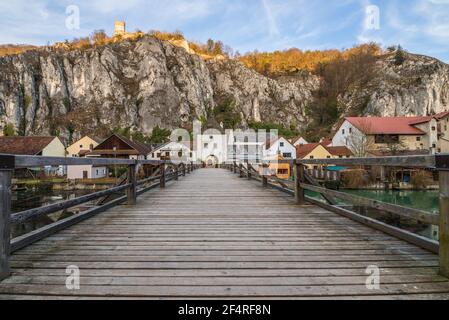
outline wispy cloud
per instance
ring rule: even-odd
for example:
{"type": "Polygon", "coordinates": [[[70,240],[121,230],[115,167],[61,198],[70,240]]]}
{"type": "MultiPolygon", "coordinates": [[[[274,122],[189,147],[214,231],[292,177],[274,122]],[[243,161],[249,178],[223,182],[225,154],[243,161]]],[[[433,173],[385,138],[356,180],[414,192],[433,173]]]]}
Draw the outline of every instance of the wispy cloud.
{"type": "Polygon", "coordinates": [[[169,31],[179,29],[190,39],[204,42],[209,38],[219,39],[242,52],[253,50],[266,51],[279,50],[296,47],[306,50],[311,49],[342,48],[351,46],[357,43],[375,41],[384,45],[401,44],[408,50],[424,54],[433,54],[449,63],[449,0],[272,0],[253,0],[249,1],[233,0],[79,0],[5,0],[0,2],[0,43],[22,43],[43,44],[88,35],[95,29],[105,29],[108,33],[112,33],[114,20],[125,20],[129,30],[140,29],[146,31],[153,29],[169,31]],[[66,14],[65,10],[68,5],[77,5],[81,10],[80,30],[70,30],[65,27],[66,14]],[[366,7],[374,4],[380,8],[380,30],[366,28],[366,7]]]}
{"type": "Polygon", "coordinates": [[[269,32],[270,36],[276,36],[280,34],[279,29],[277,24],[276,19],[274,15],[271,10],[272,10],[268,2],[268,0],[261,0],[266,16],[268,23],[269,28],[269,32]]]}

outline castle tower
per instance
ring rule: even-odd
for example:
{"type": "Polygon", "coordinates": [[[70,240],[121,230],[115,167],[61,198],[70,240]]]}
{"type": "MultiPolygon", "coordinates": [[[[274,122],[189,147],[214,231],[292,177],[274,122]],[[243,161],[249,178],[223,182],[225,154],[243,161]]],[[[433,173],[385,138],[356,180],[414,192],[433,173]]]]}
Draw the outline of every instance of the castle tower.
{"type": "Polygon", "coordinates": [[[126,34],[126,23],[123,21],[115,21],[115,27],[113,36],[122,36],[126,34]]]}

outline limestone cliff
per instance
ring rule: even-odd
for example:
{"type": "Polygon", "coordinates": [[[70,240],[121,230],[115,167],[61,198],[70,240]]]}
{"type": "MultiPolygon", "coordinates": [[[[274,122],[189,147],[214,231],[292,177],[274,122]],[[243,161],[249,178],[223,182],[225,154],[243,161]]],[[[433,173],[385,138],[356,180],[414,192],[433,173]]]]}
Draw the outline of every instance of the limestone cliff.
{"type": "MultiPolygon", "coordinates": [[[[233,100],[233,106],[241,116],[243,126],[252,121],[276,122],[286,126],[304,127],[308,122],[304,109],[313,99],[313,93],[320,88],[320,78],[305,72],[274,78],[269,78],[245,67],[239,61],[227,59],[206,60],[168,42],[146,36],[137,41],[127,41],[79,51],[67,51],[50,48],[41,49],[18,55],[0,58],[0,127],[11,123],[20,134],[57,134],[67,139],[85,134],[104,135],[115,127],[129,128],[149,134],[156,125],[169,128],[181,126],[188,128],[195,119],[211,117],[214,109],[224,98],[233,100]]],[[[364,103],[363,112],[367,114],[398,115],[411,115],[438,112],[449,109],[449,66],[429,57],[411,55],[403,65],[396,67],[389,57],[379,60],[377,73],[367,87],[353,88],[340,97],[341,109],[350,109],[364,103]]]]}

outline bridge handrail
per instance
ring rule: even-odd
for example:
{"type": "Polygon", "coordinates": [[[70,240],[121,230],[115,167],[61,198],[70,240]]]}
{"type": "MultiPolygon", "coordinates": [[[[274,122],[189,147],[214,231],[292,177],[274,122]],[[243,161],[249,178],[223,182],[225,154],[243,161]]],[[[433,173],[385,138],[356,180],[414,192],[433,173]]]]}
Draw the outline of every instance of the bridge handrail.
{"type": "Polygon", "coordinates": [[[272,163],[289,163],[293,168],[293,190],[286,183],[279,183],[278,179],[274,179],[276,184],[271,183],[270,178],[256,172],[250,173],[243,163],[232,162],[225,165],[234,173],[239,173],[240,177],[246,176],[250,179],[261,181],[263,186],[270,186],[294,196],[296,204],[312,203],[370,226],[401,239],[422,247],[428,250],[439,254],[440,260],[440,273],[444,276],[449,277],[449,154],[439,154],[439,155],[396,157],[358,158],[334,159],[320,159],[268,161],[262,161],[261,165],[266,168],[272,163]],[[440,210],[438,215],[421,210],[388,203],[337,191],[325,188],[305,172],[305,165],[314,165],[331,166],[335,165],[348,166],[363,166],[396,167],[430,169],[437,171],[439,176],[440,204],[440,210]],[[440,241],[435,241],[362,215],[338,205],[333,199],[333,197],[392,213],[402,217],[411,218],[426,223],[439,226],[440,232],[440,241]],[[305,190],[317,192],[324,197],[327,203],[305,196],[305,190]]]}
{"type": "Polygon", "coordinates": [[[107,158],[75,158],[31,156],[21,155],[0,154],[0,281],[10,275],[9,258],[10,254],[48,236],[93,216],[114,206],[125,202],[129,205],[135,205],[138,196],[156,187],[164,188],[167,181],[178,180],[180,175],[184,176],[199,167],[192,162],[188,163],[175,162],[163,160],[142,160],[107,158]],[[15,169],[31,168],[62,165],[67,166],[87,165],[102,166],[127,166],[126,180],[124,184],[113,187],[107,190],[98,191],[87,195],[45,206],[11,214],[11,196],[12,176],[15,169]],[[13,239],[11,239],[11,225],[19,224],[56,212],[77,206],[99,198],[123,192],[127,191],[125,195],[101,205],[93,207],[73,216],[48,225],[13,239]],[[157,176],[137,180],[137,169],[139,165],[143,165],[158,168],[157,176]]]}

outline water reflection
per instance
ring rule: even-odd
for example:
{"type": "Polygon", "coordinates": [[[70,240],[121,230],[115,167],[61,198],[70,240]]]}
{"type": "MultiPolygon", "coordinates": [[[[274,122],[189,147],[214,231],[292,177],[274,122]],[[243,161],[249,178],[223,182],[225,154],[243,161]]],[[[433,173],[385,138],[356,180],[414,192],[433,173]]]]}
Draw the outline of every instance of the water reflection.
{"type": "MultiPolygon", "coordinates": [[[[384,202],[422,210],[435,214],[439,214],[439,195],[438,191],[406,191],[390,190],[386,191],[382,190],[339,190],[351,194],[384,202]]],[[[402,218],[394,214],[366,207],[354,206],[353,210],[360,214],[408,231],[428,238],[434,240],[439,240],[439,227],[421,223],[411,219],[402,218]]],[[[306,191],[306,194],[321,201],[326,201],[317,193],[306,191]]],[[[337,199],[338,205],[352,205],[351,203],[337,199]]]]}

